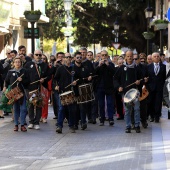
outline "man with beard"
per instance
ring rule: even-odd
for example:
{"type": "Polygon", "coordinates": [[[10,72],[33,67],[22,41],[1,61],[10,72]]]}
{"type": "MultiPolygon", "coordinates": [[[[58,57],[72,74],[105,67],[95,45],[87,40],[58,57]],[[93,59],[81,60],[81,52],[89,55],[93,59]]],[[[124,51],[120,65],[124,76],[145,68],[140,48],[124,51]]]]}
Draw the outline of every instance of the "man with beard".
{"type": "MultiPolygon", "coordinates": [[[[78,83],[77,81],[78,85],[81,85],[85,83],[89,83],[92,79],[92,77],[90,73],[91,73],[89,69],[82,64],[82,58],[83,60],[82,53],[80,52],[76,52],[75,55],[75,59],[74,70],[77,75],[77,78],[79,79],[78,83]]],[[[87,126],[86,115],[88,115],[89,103],[92,103],[90,102],[83,102],[85,103],[80,103],[79,106],[80,110],[81,124],[81,129],[84,130],[88,127],[87,126]]],[[[80,95],[78,89],[75,89],[75,95],[78,96],[80,95]]],[[[77,121],[76,124],[78,121],[77,119],[77,121]]]]}

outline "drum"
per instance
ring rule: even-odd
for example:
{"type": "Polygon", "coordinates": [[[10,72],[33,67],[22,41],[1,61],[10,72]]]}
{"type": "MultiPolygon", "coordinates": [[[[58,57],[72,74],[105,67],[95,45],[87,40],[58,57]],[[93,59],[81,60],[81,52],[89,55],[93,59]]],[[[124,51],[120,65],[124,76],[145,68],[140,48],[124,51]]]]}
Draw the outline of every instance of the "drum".
{"type": "Polygon", "coordinates": [[[132,88],[131,90],[130,88],[129,92],[128,90],[124,96],[124,103],[129,104],[134,103],[139,100],[140,93],[139,92],[137,89],[132,88]]]}
{"type": "Polygon", "coordinates": [[[9,105],[14,103],[16,101],[23,97],[23,93],[18,86],[12,89],[6,93],[5,92],[5,96],[9,99],[8,103],[9,105]]]}
{"type": "Polygon", "coordinates": [[[65,92],[61,94],[60,95],[61,104],[64,106],[67,105],[69,105],[75,102],[76,101],[73,91],[68,91],[66,92],[65,92]]]}
{"type": "Polygon", "coordinates": [[[142,95],[143,96],[139,97],[139,101],[141,101],[147,98],[149,94],[149,92],[146,88],[146,86],[143,86],[142,89],[142,95]]]}
{"type": "Polygon", "coordinates": [[[45,103],[44,102],[44,95],[41,94],[39,90],[40,89],[35,89],[37,90],[30,91],[29,94],[29,104],[33,104],[35,106],[39,107],[43,107],[45,103]]]}
{"type": "Polygon", "coordinates": [[[79,88],[79,97],[77,98],[77,102],[78,104],[85,103],[95,100],[95,96],[94,96],[92,84],[83,84],[85,85],[80,85],[79,88]]]}

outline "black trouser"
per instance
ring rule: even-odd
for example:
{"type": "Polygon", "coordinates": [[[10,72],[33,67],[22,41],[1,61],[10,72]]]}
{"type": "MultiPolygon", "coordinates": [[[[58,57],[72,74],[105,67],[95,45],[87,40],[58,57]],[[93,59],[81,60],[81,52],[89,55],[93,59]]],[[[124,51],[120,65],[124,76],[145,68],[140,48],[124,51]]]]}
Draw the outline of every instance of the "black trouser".
{"type": "Polygon", "coordinates": [[[59,95],[57,91],[56,91],[52,92],[53,108],[55,117],[58,117],[59,103],[59,95]]]}
{"type": "Polygon", "coordinates": [[[42,111],[42,107],[37,107],[36,105],[35,112],[34,114],[34,107],[32,103],[29,107],[29,115],[30,123],[32,124],[39,125],[40,119],[41,119],[42,111]]]}
{"type": "Polygon", "coordinates": [[[117,113],[118,113],[120,118],[124,118],[123,109],[122,95],[117,92],[115,94],[116,107],[117,113]]]}
{"type": "Polygon", "coordinates": [[[92,108],[92,112],[91,116],[92,120],[96,120],[96,119],[99,115],[98,111],[99,112],[98,98],[97,94],[98,93],[94,92],[95,98],[96,99],[91,102],[92,108]]]}
{"type": "Polygon", "coordinates": [[[159,118],[161,115],[162,103],[163,95],[163,91],[151,91],[149,95],[148,110],[148,112],[151,118],[154,118],[159,119],[159,118]]]}

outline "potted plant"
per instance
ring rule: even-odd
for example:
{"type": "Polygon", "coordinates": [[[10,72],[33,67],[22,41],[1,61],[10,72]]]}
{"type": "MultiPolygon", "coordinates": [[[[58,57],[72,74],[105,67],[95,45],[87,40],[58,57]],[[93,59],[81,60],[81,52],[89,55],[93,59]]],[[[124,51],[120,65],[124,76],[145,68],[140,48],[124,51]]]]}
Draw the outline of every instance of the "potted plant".
{"type": "Polygon", "coordinates": [[[40,10],[28,10],[24,11],[25,18],[29,21],[27,22],[37,22],[39,19],[41,15],[42,14],[40,10]]]}
{"type": "Polygon", "coordinates": [[[153,23],[157,28],[157,29],[161,30],[159,29],[166,29],[168,26],[169,21],[165,19],[156,19],[152,21],[154,22],[153,23]]]}
{"type": "Polygon", "coordinates": [[[155,33],[149,31],[147,32],[143,32],[142,35],[143,35],[145,39],[152,39],[155,35],[155,33]]]}

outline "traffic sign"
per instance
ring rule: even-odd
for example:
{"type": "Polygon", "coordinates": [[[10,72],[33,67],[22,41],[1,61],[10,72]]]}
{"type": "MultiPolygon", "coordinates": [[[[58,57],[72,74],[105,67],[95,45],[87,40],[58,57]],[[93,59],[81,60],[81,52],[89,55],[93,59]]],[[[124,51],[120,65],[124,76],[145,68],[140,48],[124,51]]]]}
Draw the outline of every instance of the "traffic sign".
{"type": "Polygon", "coordinates": [[[167,16],[169,23],[170,21],[170,8],[168,8],[167,12],[167,16]]]}
{"type": "Polygon", "coordinates": [[[114,48],[117,49],[120,47],[120,43],[113,43],[114,48]]]}

